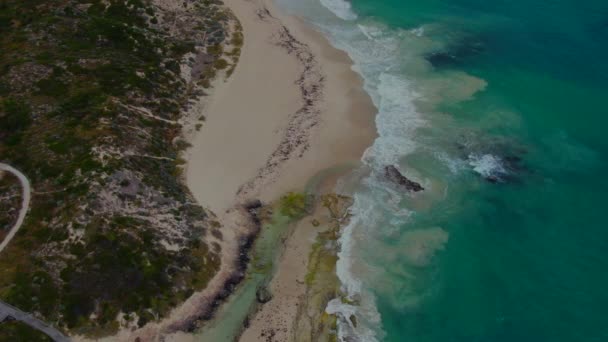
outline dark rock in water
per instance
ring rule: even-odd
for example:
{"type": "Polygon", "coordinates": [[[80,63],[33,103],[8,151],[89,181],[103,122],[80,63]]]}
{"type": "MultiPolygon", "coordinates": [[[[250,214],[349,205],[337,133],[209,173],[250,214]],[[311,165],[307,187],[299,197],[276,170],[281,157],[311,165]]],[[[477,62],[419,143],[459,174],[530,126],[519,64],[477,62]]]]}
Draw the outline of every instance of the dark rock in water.
{"type": "Polygon", "coordinates": [[[489,175],[491,176],[486,176],[484,179],[490,183],[492,183],[494,184],[502,182],[503,178],[501,178],[495,175],[489,175]]]}
{"type": "Polygon", "coordinates": [[[523,175],[531,172],[525,165],[523,160],[520,156],[512,155],[507,155],[502,158],[506,172],[506,174],[501,177],[501,181],[513,183],[520,182],[523,175]]]}
{"type": "Polygon", "coordinates": [[[400,171],[393,165],[385,166],[385,175],[387,179],[403,187],[408,191],[412,191],[417,192],[424,190],[424,188],[418,183],[410,180],[406,177],[402,175],[400,171]]]}
{"type": "Polygon", "coordinates": [[[355,315],[350,315],[350,317],[349,318],[354,328],[357,328],[357,320],[355,315]]]}
{"type": "Polygon", "coordinates": [[[261,286],[257,289],[256,294],[256,298],[258,302],[263,304],[268,302],[272,299],[272,295],[266,286],[261,286]]]}
{"type": "Polygon", "coordinates": [[[523,160],[521,157],[513,155],[509,155],[502,158],[505,162],[507,168],[512,171],[522,171],[526,168],[522,165],[523,160]]]}
{"type": "Polygon", "coordinates": [[[437,52],[433,52],[429,54],[424,58],[433,65],[433,66],[438,67],[447,65],[456,64],[457,58],[458,57],[454,55],[449,52],[443,51],[439,51],[437,52]]]}

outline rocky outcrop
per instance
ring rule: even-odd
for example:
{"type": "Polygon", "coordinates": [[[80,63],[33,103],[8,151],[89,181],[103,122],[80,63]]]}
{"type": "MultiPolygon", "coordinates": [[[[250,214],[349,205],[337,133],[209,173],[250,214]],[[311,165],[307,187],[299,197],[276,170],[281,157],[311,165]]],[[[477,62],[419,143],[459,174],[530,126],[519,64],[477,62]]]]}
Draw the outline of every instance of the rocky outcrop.
{"type": "Polygon", "coordinates": [[[419,192],[425,189],[418,183],[410,180],[402,174],[396,167],[392,165],[385,166],[385,175],[388,180],[399,185],[401,187],[408,191],[419,192]]]}

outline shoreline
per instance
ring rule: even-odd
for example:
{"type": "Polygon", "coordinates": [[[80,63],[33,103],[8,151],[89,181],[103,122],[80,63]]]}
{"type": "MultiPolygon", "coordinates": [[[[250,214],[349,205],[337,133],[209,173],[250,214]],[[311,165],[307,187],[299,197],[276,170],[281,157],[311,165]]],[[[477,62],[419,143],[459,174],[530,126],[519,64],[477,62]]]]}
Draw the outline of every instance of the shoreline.
{"type": "MultiPolygon", "coordinates": [[[[274,43],[296,58],[302,73],[295,83],[300,88],[301,96],[300,108],[295,113],[318,118],[306,134],[295,135],[304,141],[290,151],[281,148],[283,141],[253,178],[245,186],[246,194],[256,193],[255,187],[263,189],[257,192],[264,203],[273,202],[286,192],[294,190],[303,190],[308,181],[324,170],[348,164],[351,170],[360,163],[360,158],[376,137],[374,119],[377,111],[369,96],[363,89],[363,79],[352,68],[353,63],[347,53],[332,46],[326,37],[298,18],[283,14],[270,0],[260,0],[247,3],[241,0],[226,0],[227,4],[243,24],[246,42],[252,33],[261,34],[254,26],[264,23],[274,27],[270,35],[278,35],[285,40],[274,43]],[[306,90],[307,74],[322,81],[318,94],[306,90]],[[245,23],[247,12],[262,22],[245,23]],[[280,155],[287,158],[276,158],[277,151],[284,152],[280,155]],[[273,168],[280,170],[273,174],[273,168]],[[277,159],[282,165],[276,166],[277,159]]],[[[297,222],[279,249],[269,287],[274,299],[264,304],[256,304],[256,309],[250,315],[244,330],[240,332],[238,340],[247,342],[273,339],[279,341],[294,339],[296,331],[302,332],[298,322],[304,313],[309,294],[308,285],[305,280],[309,271],[309,258],[319,234],[328,231],[327,224],[330,220],[325,209],[317,202],[312,213],[297,222]],[[323,224],[316,228],[311,220],[319,218],[323,224]]],[[[324,179],[318,194],[332,193],[342,171],[324,179]]],[[[291,123],[286,126],[288,131],[303,127],[291,123]]],[[[241,56],[241,66],[248,61],[241,56]]],[[[236,194],[243,195],[242,186],[236,194]]],[[[308,89],[315,89],[314,85],[308,89]]]]}
{"type": "MultiPolygon", "coordinates": [[[[377,111],[368,95],[363,89],[363,80],[352,68],[352,62],[346,53],[334,48],[324,36],[297,18],[282,14],[270,0],[224,0],[225,4],[241,23],[244,40],[238,64],[229,78],[218,75],[208,96],[200,97],[187,117],[206,117],[200,130],[184,126],[184,136],[192,146],[184,156],[187,162],[185,172],[186,183],[197,202],[216,214],[211,218],[220,224],[219,234],[207,234],[207,243],[220,247],[221,267],[204,290],[197,292],[173,309],[167,317],[135,330],[123,329],[117,334],[100,340],[125,341],[139,340],[198,341],[196,332],[213,318],[218,309],[240,284],[250,266],[248,253],[261,227],[249,208],[254,203],[271,204],[290,191],[302,191],[310,179],[321,171],[340,165],[358,165],[360,158],[376,137],[374,118],[377,111]]],[[[258,320],[268,308],[273,308],[273,317],[283,319],[288,316],[294,324],[298,312],[293,310],[293,293],[305,293],[306,287],[302,281],[306,274],[309,254],[320,230],[310,224],[311,216],[307,216],[297,224],[284,243],[285,249],[278,258],[270,286],[293,286],[293,291],[276,291],[271,301],[260,308],[241,335],[242,341],[256,341],[262,339],[256,332],[264,330],[273,320],[258,320]]],[[[331,177],[331,181],[324,183],[324,189],[333,189],[338,177],[331,177]]]]}
{"type": "MultiPolygon", "coordinates": [[[[192,141],[193,146],[189,152],[187,175],[188,184],[196,199],[213,210],[222,224],[222,267],[216,279],[234,272],[235,257],[241,252],[234,242],[249,233],[233,223],[241,221],[234,208],[257,199],[266,204],[274,202],[289,191],[302,190],[308,181],[319,172],[337,165],[358,163],[365,150],[372,144],[376,136],[374,121],[376,110],[369,96],[363,89],[363,79],[352,69],[352,62],[346,53],[333,47],[324,36],[297,18],[282,14],[270,0],[225,0],[226,4],[241,23],[245,39],[239,62],[231,78],[216,91],[205,109],[206,125],[192,141]]],[[[241,341],[262,341],[280,320],[284,327],[275,338],[288,339],[299,315],[298,304],[306,300],[306,286],[304,279],[308,270],[308,259],[319,230],[312,226],[309,215],[298,223],[284,243],[284,249],[276,262],[276,269],[269,285],[274,298],[251,314],[246,329],[238,334],[241,341]]],[[[174,341],[188,341],[197,340],[179,333],[172,336],[174,341]]],[[[332,190],[338,177],[333,177],[323,188],[332,190]]]]}
{"type": "MultiPolygon", "coordinates": [[[[239,62],[231,78],[217,89],[205,110],[206,125],[194,139],[189,155],[187,174],[188,184],[196,199],[213,210],[223,224],[222,265],[219,277],[234,264],[235,246],[226,242],[226,235],[233,242],[245,232],[230,222],[236,221],[233,207],[256,199],[270,204],[289,191],[302,190],[307,182],[320,171],[338,165],[359,163],[364,151],[372,144],[376,136],[374,118],[377,111],[368,95],[363,89],[363,80],[352,68],[352,62],[347,53],[334,48],[324,36],[297,18],[282,14],[270,0],[225,0],[226,4],[241,23],[245,39],[239,62]]],[[[275,292],[271,301],[261,306],[248,322],[248,328],[239,334],[242,341],[255,341],[263,338],[259,332],[267,330],[273,319],[257,319],[270,309],[274,318],[295,322],[298,311],[292,308],[305,298],[306,286],[302,281],[307,273],[307,263],[317,232],[302,220],[288,237],[285,246],[298,246],[302,248],[287,248],[278,259],[276,272],[270,284],[275,292]],[[294,287],[289,291],[275,291],[278,283],[294,287]]],[[[180,333],[173,335],[174,341],[191,341],[195,339],[180,333]]],[[[327,188],[333,188],[335,180],[327,188]]],[[[295,325],[289,324],[289,331],[295,325]]]]}
{"type": "Polygon", "coordinates": [[[239,63],[230,79],[216,88],[205,110],[206,122],[200,132],[191,141],[193,147],[188,151],[187,182],[198,201],[220,216],[238,202],[243,203],[253,199],[259,199],[266,203],[272,202],[288,191],[300,188],[318,171],[342,163],[357,162],[376,136],[373,118],[377,112],[369,96],[363,89],[361,76],[351,70],[352,62],[346,53],[335,48],[319,33],[297,18],[281,14],[269,0],[225,0],[226,4],[240,21],[246,36],[239,63]]]}
{"type": "MultiPolygon", "coordinates": [[[[238,341],[244,342],[265,341],[319,341],[321,337],[327,337],[328,329],[321,328],[332,319],[324,314],[327,296],[336,297],[340,286],[334,269],[336,248],[335,240],[326,239],[329,235],[337,234],[339,226],[324,202],[327,197],[339,198],[334,193],[337,181],[352,170],[352,164],[321,171],[316,182],[311,188],[307,188],[307,194],[315,199],[307,215],[292,223],[286,236],[277,247],[273,272],[269,276],[270,280],[266,286],[273,299],[265,303],[256,302],[251,311],[246,324],[238,334],[238,341]]],[[[315,183],[314,179],[309,183],[315,183]]]]}

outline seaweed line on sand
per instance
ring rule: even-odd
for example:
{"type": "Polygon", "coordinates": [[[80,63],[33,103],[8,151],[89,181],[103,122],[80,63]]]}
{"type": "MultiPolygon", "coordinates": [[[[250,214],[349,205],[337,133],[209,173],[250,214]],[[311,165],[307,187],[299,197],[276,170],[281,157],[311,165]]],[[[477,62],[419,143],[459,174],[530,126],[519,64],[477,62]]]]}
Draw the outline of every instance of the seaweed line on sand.
{"type": "Polygon", "coordinates": [[[264,166],[259,169],[255,176],[238,189],[237,195],[242,196],[246,195],[262,183],[273,181],[277,171],[283,163],[294,157],[301,158],[310,146],[309,139],[313,128],[319,124],[321,113],[317,105],[322,98],[325,78],[322,72],[321,67],[308,45],[297,40],[286,26],[273,16],[267,8],[263,6],[255,12],[259,19],[266,22],[271,20],[279,26],[272,39],[274,44],[286,50],[287,54],[295,56],[303,68],[301,73],[295,83],[299,88],[303,105],[297,111],[290,115],[289,120],[280,143],[267,160],[264,166]]]}
{"type": "Polygon", "coordinates": [[[169,334],[181,331],[193,332],[200,328],[205,322],[212,319],[220,306],[233,292],[245,277],[249,261],[249,252],[261,228],[258,211],[261,207],[260,201],[247,201],[246,197],[267,181],[272,182],[277,171],[283,163],[293,157],[301,158],[309,147],[309,138],[312,128],[318,125],[320,112],[316,105],[322,97],[322,91],[324,84],[324,77],[319,64],[309,46],[297,40],[288,29],[277,18],[273,17],[267,7],[263,6],[255,12],[261,21],[272,20],[277,26],[274,34],[271,38],[274,44],[284,49],[287,54],[295,56],[301,65],[303,69],[295,83],[299,88],[303,104],[297,111],[290,115],[289,121],[280,143],[267,160],[264,166],[257,171],[256,175],[239,188],[237,192],[237,202],[244,203],[233,208],[225,214],[237,219],[242,229],[235,236],[238,242],[238,247],[231,259],[232,267],[222,274],[217,275],[217,290],[213,290],[194,305],[196,309],[192,311],[185,317],[163,329],[162,335],[169,334]]]}

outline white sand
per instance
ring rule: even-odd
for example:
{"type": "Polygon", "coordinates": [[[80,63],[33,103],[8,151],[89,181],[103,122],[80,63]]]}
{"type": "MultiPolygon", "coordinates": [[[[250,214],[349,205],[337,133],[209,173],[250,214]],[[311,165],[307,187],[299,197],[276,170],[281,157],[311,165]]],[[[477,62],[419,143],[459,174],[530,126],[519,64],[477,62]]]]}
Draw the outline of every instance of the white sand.
{"type": "MultiPolygon", "coordinates": [[[[188,168],[188,183],[196,198],[219,215],[239,202],[251,198],[259,198],[264,202],[274,201],[287,191],[302,190],[306,182],[319,171],[340,164],[358,161],[375,137],[373,118],[376,111],[367,94],[363,91],[361,79],[351,68],[352,63],[346,54],[330,46],[326,39],[297,19],[280,14],[269,0],[225,0],[226,4],[231,8],[243,25],[245,36],[245,43],[239,63],[232,78],[217,90],[208,108],[206,125],[194,141],[188,168]],[[261,178],[257,177],[283,138],[293,116],[303,105],[303,99],[296,81],[303,71],[303,66],[296,57],[277,45],[277,34],[285,25],[293,37],[306,45],[315,58],[317,70],[324,79],[321,99],[315,104],[318,114],[316,126],[305,135],[310,146],[302,156],[294,155],[261,178]],[[237,196],[238,189],[245,184],[251,185],[250,190],[237,196]],[[262,20],[257,13],[264,13],[267,8],[271,16],[264,15],[262,20]]],[[[306,287],[303,282],[306,273],[308,257],[316,232],[308,220],[303,220],[288,240],[275,277],[271,285],[273,299],[261,308],[241,337],[241,341],[265,341],[262,333],[271,329],[277,332],[275,339],[283,341],[288,338],[297,313],[297,303],[305,298],[306,287]]],[[[236,229],[226,224],[223,229],[236,229]]]]}
{"type": "MultiPolygon", "coordinates": [[[[245,44],[239,64],[231,80],[218,90],[208,109],[208,122],[195,141],[188,171],[189,185],[199,201],[219,213],[248,198],[259,198],[266,202],[276,200],[287,191],[302,190],[306,182],[319,171],[340,164],[358,161],[375,137],[373,118],[376,111],[367,94],[363,91],[361,79],[351,68],[352,63],[346,54],[330,46],[326,39],[297,19],[280,14],[269,0],[225,0],[241,22],[245,33],[245,44]],[[324,79],[321,100],[315,105],[319,112],[318,123],[307,136],[310,147],[302,156],[292,156],[269,175],[261,178],[255,178],[267,162],[269,156],[280,142],[292,115],[304,104],[295,81],[300,75],[303,67],[294,56],[276,45],[276,34],[283,24],[295,38],[308,46],[324,79]],[[248,193],[235,197],[238,189],[253,179],[254,184],[248,193]],[[261,20],[258,15],[265,7],[273,17],[261,20]]],[[[310,218],[299,223],[288,240],[271,287],[273,299],[261,308],[241,337],[241,341],[265,341],[269,330],[274,330],[276,341],[288,341],[299,303],[305,299],[306,287],[303,282],[307,269],[308,256],[317,231],[310,223],[310,218]]]]}
{"type": "Polygon", "coordinates": [[[245,41],[239,63],[232,77],[217,88],[206,111],[207,121],[193,142],[187,171],[188,184],[198,201],[218,214],[233,206],[238,189],[256,176],[280,142],[292,115],[302,107],[303,103],[296,81],[302,72],[302,67],[296,58],[274,43],[276,34],[283,23],[297,39],[308,45],[318,62],[320,71],[325,78],[322,100],[318,103],[320,123],[311,130],[309,137],[310,147],[301,158],[292,158],[282,164],[274,174],[263,179],[244,198],[260,198],[266,202],[274,200],[287,191],[301,188],[308,179],[320,170],[341,163],[359,160],[363,150],[369,146],[375,134],[372,124],[375,111],[368,96],[362,89],[362,83],[358,75],[351,70],[351,63],[346,54],[331,47],[325,39],[294,18],[281,16],[268,1],[225,0],[226,4],[231,8],[243,25],[245,36],[245,41]],[[263,21],[255,13],[264,6],[269,9],[273,17],[263,21]]]}

